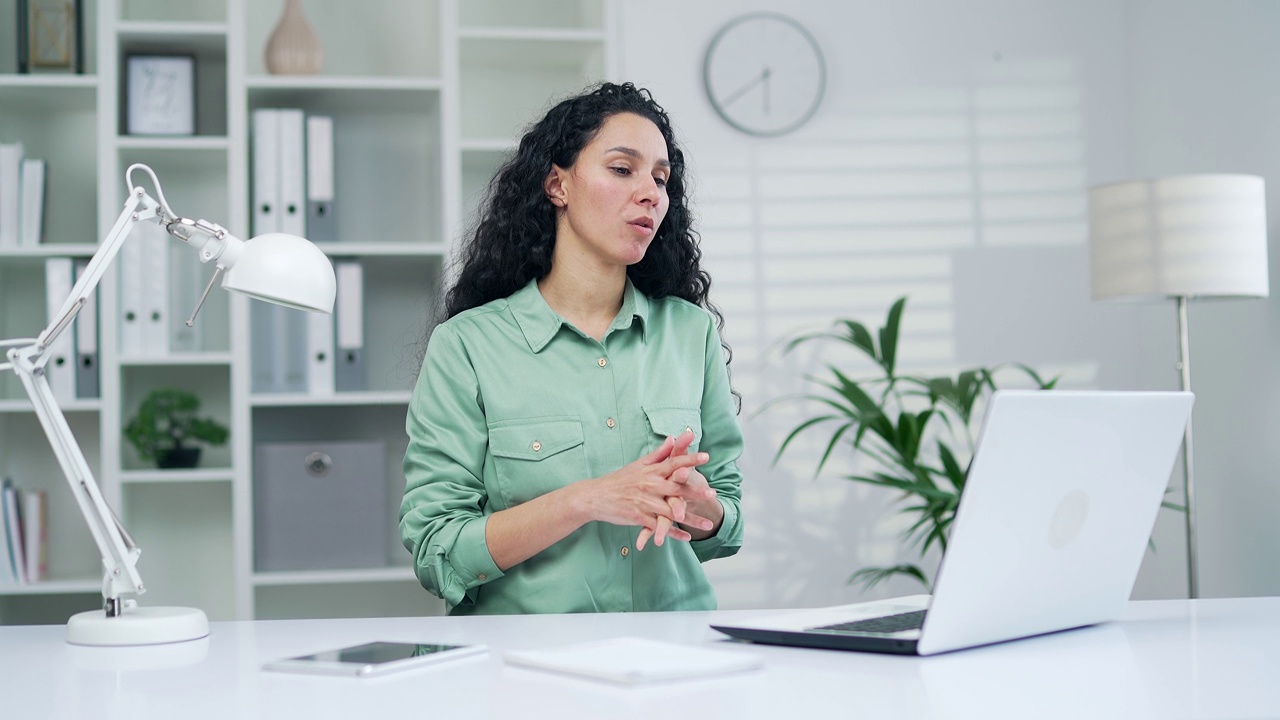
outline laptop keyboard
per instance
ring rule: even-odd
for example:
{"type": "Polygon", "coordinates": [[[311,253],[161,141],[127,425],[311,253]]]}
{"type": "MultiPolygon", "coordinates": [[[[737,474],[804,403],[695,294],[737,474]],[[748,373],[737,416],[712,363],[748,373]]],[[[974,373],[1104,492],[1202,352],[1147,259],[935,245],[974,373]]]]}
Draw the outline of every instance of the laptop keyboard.
{"type": "Polygon", "coordinates": [[[861,634],[889,634],[922,628],[926,611],[922,610],[897,614],[811,628],[810,630],[840,633],[861,634]]]}

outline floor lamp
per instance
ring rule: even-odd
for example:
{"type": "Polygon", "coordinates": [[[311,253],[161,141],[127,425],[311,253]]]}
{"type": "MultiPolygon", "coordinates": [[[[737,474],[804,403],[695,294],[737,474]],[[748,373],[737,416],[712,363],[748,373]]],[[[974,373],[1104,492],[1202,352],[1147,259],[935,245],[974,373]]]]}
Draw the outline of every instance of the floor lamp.
{"type": "MultiPolygon", "coordinates": [[[[1213,297],[1266,297],[1269,292],[1264,179],[1254,175],[1196,174],[1094,186],[1089,193],[1090,262],[1092,299],[1175,299],[1177,311],[1178,363],[1182,391],[1191,391],[1187,304],[1189,299],[1213,297]]],[[[1189,598],[1199,597],[1192,425],[1189,420],[1184,436],[1183,461],[1189,598]]]]}

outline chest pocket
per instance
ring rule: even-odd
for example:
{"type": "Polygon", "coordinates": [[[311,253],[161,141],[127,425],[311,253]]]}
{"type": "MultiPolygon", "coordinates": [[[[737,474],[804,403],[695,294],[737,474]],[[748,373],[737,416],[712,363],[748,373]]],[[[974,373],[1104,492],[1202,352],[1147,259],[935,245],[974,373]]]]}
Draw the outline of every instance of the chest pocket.
{"type": "Polygon", "coordinates": [[[489,427],[490,452],[493,457],[496,480],[508,508],[588,477],[582,426],[577,418],[561,417],[503,421],[489,427]]]}
{"type": "Polygon", "coordinates": [[[692,430],[694,434],[694,440],[690,447],[690,452],[698,450],[702,438],[701,419],[700,409],[696,408],[666,406],[662,407],[655,407],[645,406],[643,410],[648,420],[653,436],[649,445],[649,449],[655,449],[667,436],[676,437],[688,430],[692,430]]]}

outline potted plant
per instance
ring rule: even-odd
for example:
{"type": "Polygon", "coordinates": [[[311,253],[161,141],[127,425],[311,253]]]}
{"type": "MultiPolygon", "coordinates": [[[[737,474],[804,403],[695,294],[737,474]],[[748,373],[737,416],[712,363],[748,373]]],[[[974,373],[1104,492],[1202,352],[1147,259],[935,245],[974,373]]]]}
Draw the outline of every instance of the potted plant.
{"type": "Polygon", "coordinates": [[[199,442],[214,446],[226,444],[228,429],[213,419],[195,417],[201,402],[194,393],[172,388],[161,388],[152,391],[145,397],[137,413],[128,423],[124,430],[125,437],[144,460],[154,460],[160,469],[195,468],[199,461],[201,448],[191,443],[199,442]]]}
{"type": "MultiPolygon", "coordinates": [[[[917,547],[921,558],[935,545],[945,554],[949,531],[963,491],[975,447],[975,411],[985,396],[996,389],[996,373],[1006,367],[1026,376],[1040,389],[1052,389],[1059,378],[1045,381],[1031,368],[1021,364],[963,370],[954,377],[925,377],[900,374],[897,370],[897,351],[901,316],[908,298],[902,297],[891,306],[886,321],[875,336],[859,321],[836,320],[832,331],[806,334],[789,341],[784,352],[814,341],[837,342],[851,346],[871,360],[876,370],[871,377],[856,379],[833,365],[826,365],[830,376],[808,378],[819,390],[800,397],[823,405],[823,412],[802,422],[788,434],[775,457],[775,463],[799,434],[819,426],[831,431],[814,476],[821,473],[837,447],[848,446],[854,451],[856,470],[843,478],[900,491],[899,511],[915,518],[903,535],[909,545],[917,547]]],[[[848,581],[870,587],[896,574],[915,578],[931,591],[929,576],[915,562],[886,567],[866,567],[855,572],[848,581]]]]}

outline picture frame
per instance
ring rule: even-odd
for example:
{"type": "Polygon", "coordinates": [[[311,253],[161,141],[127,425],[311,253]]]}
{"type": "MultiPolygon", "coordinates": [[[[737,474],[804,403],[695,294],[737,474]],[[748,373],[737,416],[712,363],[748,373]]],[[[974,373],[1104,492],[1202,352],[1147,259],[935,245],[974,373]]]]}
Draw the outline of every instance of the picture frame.
{"type": "Polygon", "coordinates": [[[18,73],[84,73],[83,0],[17,0],[18,73]]]}
{"type": "Polygon", "coordinates": [[[195,106],[196,84],[195,56],[190,54],[170,53],[166,54],[129,54],[125,60],[126,99],[125,133],[131,135],[190,136],[196,134],[196,110],[195,106]]]}

